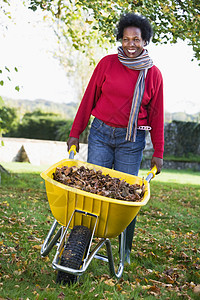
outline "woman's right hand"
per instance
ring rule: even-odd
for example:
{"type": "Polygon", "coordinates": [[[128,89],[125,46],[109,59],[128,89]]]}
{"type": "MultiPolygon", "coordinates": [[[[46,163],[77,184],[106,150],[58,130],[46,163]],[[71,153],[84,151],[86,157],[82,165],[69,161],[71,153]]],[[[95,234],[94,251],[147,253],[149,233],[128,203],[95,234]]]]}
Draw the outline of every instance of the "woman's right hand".
{"type": "Polygon", "coordinates": [[[76,151],[79,152],[79,139],[78,138],[70,137],[69,138],[67,142],[68,149],[68,153],[72,145],[75,145],[76,147],[76,151]]]}

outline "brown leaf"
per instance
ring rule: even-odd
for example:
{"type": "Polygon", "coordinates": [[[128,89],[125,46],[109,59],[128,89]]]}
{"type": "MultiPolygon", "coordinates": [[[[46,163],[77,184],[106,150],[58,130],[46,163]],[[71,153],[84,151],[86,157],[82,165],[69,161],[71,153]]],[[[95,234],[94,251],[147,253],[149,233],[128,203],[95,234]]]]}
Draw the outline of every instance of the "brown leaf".
{"type": "Polygon", "coordinates": [[[110,286],[114,286],[115,284],[113,279],[111,277],[111,279],[104,281],[104,283],[110,286]]]}
{"type": "Polygon", "coordinates": [[[153,293],[156,297],[159,293],[160,295],[160,288],[154,285],[155,286],[151,286],[149,289],[151,295],[153,293]]]}
{"type": "Polygon", "coordinates": [[[171,276],[168,275],[164,278],[166,278],[167,283],[173,284],[174,282],[174,281],[171,276]]]}
{"type": "Polygon", "coordinates": [[[122,286],[121,288],[120,284],[115,285],[117,286],[117,291],[121,291],[122,290],[122,286]]]}
{"type": "Polygon", "coordinates": [[[174,273],[174,269],[172,268],[171,268],[167,270],[166,269],[165,273],[170,276],[174,273]]]}
{"type": "Polygon", "coordinates": [[[195,286],[193,290],[195,294],[200,294],[200,284],[196,285],[198,286],[195,286]]]}
{"type": "Polygon", "coordinates": [[[159,281],[151,279],[148,280],[151,282],[157,284],[161,284],[162,286],[163,283],[159,281]]]}
{"type": "Polygon", "coordinates": [[[66,298],[65,297],[65,295],[62,291],[58,296],[57,298],[62,299],[66,298]]]}
{"type": "Polygon", "coordinates": [[[64,166],[60,168],[58,166],[53,174],[53,179],[61,183],[72,187],[103,196],[120,200],[133,201],[142,201],[145,190],[145,186],[142,182],[142,185],[136,184],[130,184],[125,181],[118,178],[111,177],[109,174],[104,175],[101,170],[97,171],[82,166],[78,168],[74,166],[72,167],[64,166]]]}
{"type": "Polygon", "coordinates": [[[43,245],[33,245],[32,248],[34,249],[41,250],[42,246],[43,245]]]}
{"type": "Polygon", "coordinates": [[[180,256],[185,259],[187,259],[189,256],[185,253],[183,252],[182,251],[180,256]]]}

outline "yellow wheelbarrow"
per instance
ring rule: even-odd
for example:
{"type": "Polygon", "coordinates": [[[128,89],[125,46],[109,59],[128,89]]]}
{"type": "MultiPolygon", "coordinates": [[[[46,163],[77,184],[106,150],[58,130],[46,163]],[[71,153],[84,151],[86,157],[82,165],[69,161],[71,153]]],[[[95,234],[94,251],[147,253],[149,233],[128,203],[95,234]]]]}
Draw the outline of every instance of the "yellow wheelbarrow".
{"type": "Polygon", "coordinates": [[[57,250],[52,263],[53,268],[58,270],[57,278],[57,282],[63,282],[64,284],[76,282],[78,277],[86,271],[93,258],[96,258],[108,262],[111,276],[121,277],[124,269],[125,249],[125,240],[126,228],[138,213],[141,207],[147,204],[150,197],[150,188],[149,183],[151,179],[155,177],[157,170],[155,167],[149,172],[146,180],[139,177],[80,161],[74,159],[75,149],[71,148],[69,159],[65,159],[55,164],[45,171],[40,174],[45,181],[47,196],[51,211],[55,219],[42,246],[41,253],[43,257],[47,255],[55,244],[57,245],[57,250]],[[57,167],[63,166],[74,166],[79,167],[83,166],[97,171],[101,170],[104,175],[108,174],[112,177],[119,178],[131,184],[145,184],[145,190],[143,198],[141,202],[133,202],[114,199],[99,195],[94,194],[67,186],[54,180],[53,175],[57,167]],[[115,271],[110,239],[121,235],[119,250],[119,264],[115,271]],[[105,256],[97,253],[106,244],[107,255],[105,256]],[[94,237],[98,237],[98,243],[94,246],[91,244],[94,237]],[[58,223],[60,227],[55,233],[58,223]],[[69,228],[71,232],[67,240],[69,228]]]}

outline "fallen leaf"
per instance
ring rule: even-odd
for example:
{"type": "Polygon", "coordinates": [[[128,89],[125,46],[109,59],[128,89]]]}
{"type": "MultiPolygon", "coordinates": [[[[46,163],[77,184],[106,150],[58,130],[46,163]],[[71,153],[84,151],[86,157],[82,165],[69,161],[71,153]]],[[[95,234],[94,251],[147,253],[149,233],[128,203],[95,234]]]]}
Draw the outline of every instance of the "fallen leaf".
{"type": "Polygon", "coordinates": [[[66,298],[65,297],[65,295],[62,291],[58,296],[57,298],[62,299],[66,298]]]}
{"type": "Polygon", "coordinates": [[[146,286],[142,286],[140,287],[144,290],[146,290],[151,288],[151,285],[144,285],[146,286]]]}
{"type": "Polygon", "coordinates": [[[34,249],[41,250],[42,246],[43,245],[33,245],[32,248],[34,249]]]}
{"type": "Polygon", "coordinates": [[[198,286],[195,286],[193,290],[195,294],[200,294],[200,284],[196,285],[198,286]]]}
{"type": "Polygon", "coordinates": [[[120,291],[122,290],[122,288],[119,284],[115,285],[117,286],[117,290],[120,291]]]}
{"type": "Polygon", "coordinates": [[[154,285],[155,286],[152,286],[148,289],[151,291],[155,293],[160,293],[160,288],[158,288],[158,287],[154,285]]]}
{"type": "Polygon", "coordinates": [[[167,275],[165,278],[166,278],[167,283],[173,284],[174,282],[173,278],[172,277],[167,275]]]}
{"type": "Polygon", "coordinates": [[[186,253],[182,252],[181,253],[181,257],[185,259],[189,258],[188,257],[188,255],[186,253]]]}
{"type": "Polygon", "coordinates": [[[114,279],[111,279],[104,281],[104,283],[110,286],[114,286],[115,284],[113,280],[114,279]]]}

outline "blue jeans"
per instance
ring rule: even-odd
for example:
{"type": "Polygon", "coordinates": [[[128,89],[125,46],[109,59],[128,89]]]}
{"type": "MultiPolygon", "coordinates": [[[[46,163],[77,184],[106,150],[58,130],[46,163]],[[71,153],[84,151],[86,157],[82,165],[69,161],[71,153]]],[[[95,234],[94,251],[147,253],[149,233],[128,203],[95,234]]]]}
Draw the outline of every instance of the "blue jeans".
{"type": "MultiPolygon", "coordinates": [[[[103,167],[112,168],[115,170],[134,175],[138,175],[139,170],[142,158],[143,150],[145,146],[145,131],[137,130],[136,142],[130,142],[125,140],[127,128],[115,128],[107,125],[102,121],[96,118],[95,118],[92,123],[88,140],[88,163],[99,165],[103,167]]],[[[125,260],[130,264],[130,255],[136,220],[136,216],[125,230],[125,260]]],[[[120,242],[120,235],[119,240],[120,242]]]]}
{"type": "Polygon", "coordinates": [[[99,119],[95,118],[92,123],[88,140],[88,162],[94,164],[99,165],[103,167],[112,168],[115,170],[138,176],[140,165],[141,163],[143,150],[145,146],[145,131],[137,130],[136,142],[125,141],[125,139],[127,128],[115,128],[107,125],[99,119]]]}

